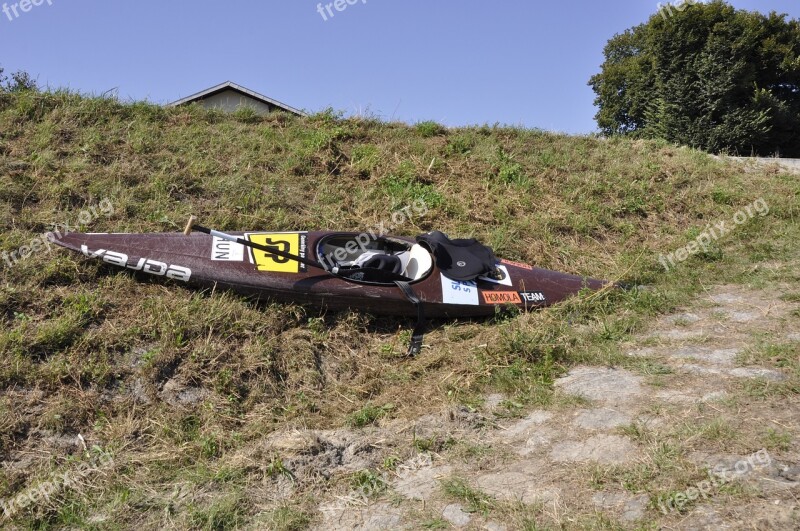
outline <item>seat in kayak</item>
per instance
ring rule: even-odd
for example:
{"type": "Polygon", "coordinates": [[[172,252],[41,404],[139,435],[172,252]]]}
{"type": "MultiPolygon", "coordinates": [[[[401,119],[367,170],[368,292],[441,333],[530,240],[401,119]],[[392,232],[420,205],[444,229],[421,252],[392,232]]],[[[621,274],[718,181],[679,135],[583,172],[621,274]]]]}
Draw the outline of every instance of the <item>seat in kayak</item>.
{"type": "Polygon", "coordinates": [[[395,281],[414,282],[424,279],[433,268],[433,260],[429,252],[422,247],[406,240],[385,237],[367,238],[363,235],[335,234],[321,239],[317,247],[317,253],[320,263],[324,264],[326,269],[336,275],[351,281],[382,285],[392,285],[395,281]]]}
{"type": "Polygon", "coordinates": [[[396,255],[376,252],[365,253],[357,260],[356,264],[358,267],[378,269],[400,275],[403,273],[404,267],[403,263],[400,257],[396,255]]]}

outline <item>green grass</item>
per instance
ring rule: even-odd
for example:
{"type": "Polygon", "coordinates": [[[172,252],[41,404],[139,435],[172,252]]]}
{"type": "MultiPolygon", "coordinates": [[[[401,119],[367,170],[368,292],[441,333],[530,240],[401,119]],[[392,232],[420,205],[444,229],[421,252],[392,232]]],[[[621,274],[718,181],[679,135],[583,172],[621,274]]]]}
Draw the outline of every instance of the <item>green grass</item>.
{"type": "Polygon", "coordinates": [[[274,531],[301,531],[307,529],[313,518],[307,513],[294,507],[288,506],[282,506],[266,513],[257,518],[257,522],[274,531]]]}
{"type": "Polygon", "coordinates": [[[388,414],[394,408],[394,404],[386,404],[379,407],[371,404],[367,404],[361,409],[351,414],[347,423],[353,427],[359,428],[373,424],[388,414]]]}
{"type": "Polygon", "coordinates": [[[445,127],[433,121],[424,121],[416,124],[415,128],[417,132],[421,137],[425,138],[429,138],[442,135],[446,135],[447,131],[445,127]]]}
{"type": "MultiPolygon", "coordinates": [[[[501,257],[571,273],[647,285],[648,289],[582,295],[559,306],[528,314],[505,313],[488,320],[434,322],[421,357],[409,360],[402,355],[408,321],[248,300],[223,292],[197,292],[135,276],[60,250],[36,253],[10,267],[0,258],[0,457],[13,462],[22,454],[36,457],[16,473],[0,472],[0,498],[12,496],[33,482],[40,470],[66,459],[65,451],[50,449],[40,429],[56,435],[77,433],[118,450],[120,473],[98,479],[92,491],[76,491],[13,522],[76,528],[103,514],[108,528],[158,527],[166,513],[177,527],[210,529],[270,525],[278,529],[299,529],[318,518],[316,503],[342,478],[322,475],[302,480],[302,455],[265,453],[257,464],[247,459],[276,432],[306,428],[370,432],[385,422],[405,422],[456,404],[477,404],[489,391],[507,396],[498,414],[518,417],[532,407],[558,408],[568,404],[553,392],[553,381],[578,363],[626,366],[657,378],[669,370],[656,362],[627,360],[619,347],[655,317],[672,311],[711,284],[733,282],[760,286],[799,280],[795,268],[753,268],[753,262],[791,263],[797,256],[799,181],[792,174],[745,172],[695,151],[653,142],[558,135],[510,127],[445,128],[430,121],[411,126],[368,119],[344,119],[332,110],[301,118],[278,114],[262,117],[243,111],[231,116],[194,107],[170,108],[69,94],[0,92],[0,253],[16,251],[56,223],[76,223],[80,212],[109,199],[114,213],[94,218],[84,229],[94,232],[178,232],[190,213],[219,230],[364,229],[388,223],[396,210],[423,201],[428,212],[393,225],[392,233],[411,235],[434,229],[487,241],[501,257]],[[719,241],[706,255],[696,255],[666,273],[657,258],[684,246],[710,222],[725,220],[760,196],[770,205],[770,214],[746,224],[719,241]],[[264,490],[293,481],[299,493],[290,505],[263,506],[264,490]],[[169,389],[187,390],[197,401],[176,402],[169,389]]],[[[445,451],[467,459],[484,459],[485,448],[460,447],[450,436],[406,434],[404,446],[376,448],[366,470],[378,470],[388,457],[392,467],[415,452],[445,451]]],[[[666,448],[653,448],[647,467],[603,475],[610,482],[657,491],[682,488],[695,477],[687,472],[658,483],[677,435],[670,433],[666,448]]],[[[800,393],[795,376],[784,382],[751,382],[743,386],[741,397],[757,401],[800,393]]],[[[747,354],[797,375],[797,362],[789,346],[777,343],[747,354]]],[[[495,503],[463,483],[450,483],[448,494],[482,513],[495,503]]],[[[698,440],[730,441],[727,427],[703,424],[698,440]]],[[[784,437],[778,432],[759,435],[774,448],[782,448],[784,437]]],[[[795,289],[783,301],[798,302],[795,289]]]]}
{"type": "Polygon", "coordinates": [[[791,433],[781,430],[777,430],[769,427],[763,437],[764,446],[767,450],[776,451],[789,451],[793,437],[791,433]]]}
{"type": "Polygon", "coordinates": [[[469,512],[480,513],[484,515],[488,514],[494,503],[493,498],[482,492],[470,486],[467,481],[462,478],[455,477],[446,480],[442,482],[442,487],[445,494],[455,500],[464,504],[464,511],[469,512]]]}
{"type": "Polygon", "coordinates": [[[222,531],[241,528],[245,521],[245,515],[241,496],[228,496],[215,500],[209,504],[199,505],[191,508],[191,524],[193,528],[214,531],[222,531]]]}
{"type": "Polygon", "coordinates": [[[371,470],[361,470],[352,475],[350,482],[351,487],[367,497],[375,497],[387,489],[387,484],[385,480],[382,476],[371,470]]]}

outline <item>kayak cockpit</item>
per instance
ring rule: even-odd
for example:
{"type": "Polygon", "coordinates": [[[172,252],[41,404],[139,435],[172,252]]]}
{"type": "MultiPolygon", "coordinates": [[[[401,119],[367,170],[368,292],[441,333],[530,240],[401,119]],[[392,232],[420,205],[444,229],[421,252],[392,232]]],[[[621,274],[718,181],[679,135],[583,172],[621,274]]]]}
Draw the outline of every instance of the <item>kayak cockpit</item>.
{"type": "Polygon", "coordinates": [[[433,268],[434,262],[431,253],[421,245],[401,239],[386,237],[371,238],[367,235],[334,234],[322,238],[317,245],[317,259],[326,269],[343,278],[351,281],[371,284],[390,285],[397,281],[415,282],[426,278],[433,268]]]}

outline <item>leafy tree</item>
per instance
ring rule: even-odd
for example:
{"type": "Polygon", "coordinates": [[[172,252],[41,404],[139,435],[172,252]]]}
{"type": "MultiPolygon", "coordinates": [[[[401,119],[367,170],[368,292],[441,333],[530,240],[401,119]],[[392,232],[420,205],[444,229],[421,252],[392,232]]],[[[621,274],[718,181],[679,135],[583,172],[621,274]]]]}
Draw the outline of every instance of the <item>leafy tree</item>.
{"type": "Polygon", "coordinates": [[[0,91],[18,92],[28,90],[39,90],[36,81],[26,72],[22,71],[18,71],[12,74],[10,80],[4,74],[4,69],[0,66],[0,91]]]}
{"type": "Polygon", "coordinates": [[[730,152],[745,154],[800,156],[800,23],[773,12],[768,15],[736,9],[721,0],[705,4],[697,3],[679,11],[657,13],[646,22],[612,38],[604,49],[605,60],[599,73],[590,79],[589,84],[597,95],[595,103],[599,108],[596,119],[601,131],[608,136],[622,134],[651,138],[658,138],[715,152],[730,152]]]}

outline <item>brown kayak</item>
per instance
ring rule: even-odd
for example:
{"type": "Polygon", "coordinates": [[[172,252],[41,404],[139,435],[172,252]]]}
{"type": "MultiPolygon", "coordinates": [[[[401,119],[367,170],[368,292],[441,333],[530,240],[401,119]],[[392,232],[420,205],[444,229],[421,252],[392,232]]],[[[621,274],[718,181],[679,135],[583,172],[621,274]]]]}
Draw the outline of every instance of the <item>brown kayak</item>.
{"type": "MultiPolygon", "coordinates": [[[[335,308],[349,308],[390,315],[418,315],[418,308],[391,275],[387,278],[360,278],[358,273],[346,278],[323,269],[206,234],[157,233],[151,234],[95,234],[69,233],[64,235],[50,235],[54,243],[115,266],[200,287],[229,289],[242,294],[275,300],[335,308]]],[[[231,235],[287,255],[291,254],[316,263],[327,264],[335,262],[343,271],[363,265],[367,256],[370,263],[383,267],[390,262],[421,303],[426,317],[463,317],[493,315],[500,306],[513,306],[525,310],[542,307],[561,301],[585,288],[595,290],[604,287],[605,282],[546,270],[502,259],[495,264],[497,274],[495,278],[483,276],[471,281],[454,280],[445,274],[432,253],[413,239],[398,237],[363,238],[355,233],[319,232],[248,232],[231,235]]]]}

